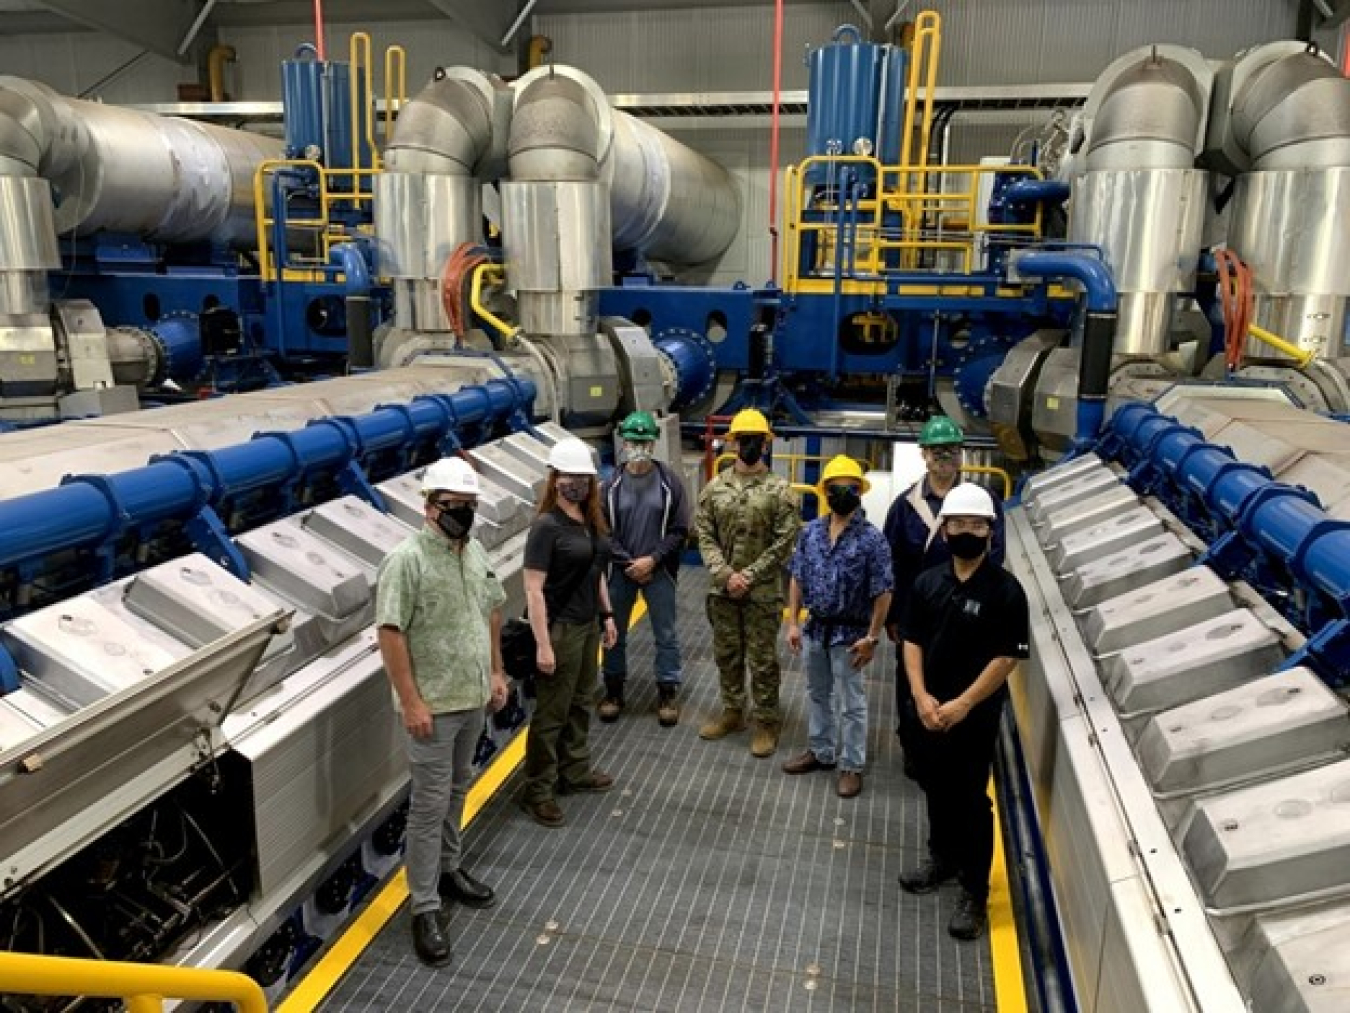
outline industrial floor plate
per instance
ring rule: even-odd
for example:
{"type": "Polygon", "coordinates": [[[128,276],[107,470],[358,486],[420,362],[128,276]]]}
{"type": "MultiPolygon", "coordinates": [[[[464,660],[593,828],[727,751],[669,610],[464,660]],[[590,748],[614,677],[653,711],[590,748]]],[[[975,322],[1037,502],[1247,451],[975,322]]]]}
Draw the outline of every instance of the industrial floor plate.
{"type": "Polygon", "coordinates": [[[923,856],[923,796],[902,775],[893,727],[893,662],[877,663],[869,673],[869,755],[863,795],[850,801],[837,797],[833,773],[785,776],[779,764],[805,746],[805,691],[800,661],[788,658],[783,680],[784,734],[776,757],[757,761],[748,751],[748,732],[714,743],[699,740],[696,727],[717,710],[717,678],[703,606],[706,576],[686,570],[681,578],[681,629],[686,681],[680,725],[666,730],[656,722],[650,625],[641,622],[630,637],[629,706],[617,724],[591,724],[595,765],[617,777],[617,789],[606,795],[561,798],[567,826],[553,831],[533,824],[513,803],[514,778],[479,814],[466,836],[466,867],[497,888],[497,906],[483,912],[452,908],[448,927],[455,958],[448,969],[427,970],[412,953],[406,905],[370,944],[320,1008],[335,1013],[378,1010],[581,1011],[811,1010],[970,1013],[997,1008],[989,939],[961,945],[944,932],[957,888],[918,898],[899,890],[897,873],[923,856]]]}

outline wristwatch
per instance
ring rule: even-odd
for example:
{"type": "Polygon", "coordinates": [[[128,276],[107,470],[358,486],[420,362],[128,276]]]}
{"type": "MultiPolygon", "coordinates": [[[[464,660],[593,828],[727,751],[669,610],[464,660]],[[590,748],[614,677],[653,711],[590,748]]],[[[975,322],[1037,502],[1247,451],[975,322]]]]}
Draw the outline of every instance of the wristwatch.
{"type": "Polygon", "coordinates": [[[866,643],[870,646],[874,647],[878,646],[880,639],[878,636],[868,634],[859,640],[860,643],[866,643]]]}
{"type": "Polygon", "coordinates": [[[599,616],[602,621],[605,620],[613,619],[614,615],[613,611],[607,611],[601,610],[599,612],[599,616]]]}

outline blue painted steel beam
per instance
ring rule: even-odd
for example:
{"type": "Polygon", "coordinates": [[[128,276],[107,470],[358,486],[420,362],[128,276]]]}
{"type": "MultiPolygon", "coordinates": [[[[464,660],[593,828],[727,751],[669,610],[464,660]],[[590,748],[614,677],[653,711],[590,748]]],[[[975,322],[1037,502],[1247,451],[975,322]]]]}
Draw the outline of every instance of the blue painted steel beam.
{"type": "Polygon", "coordinates": [[[356,417],[319,419],[294,432],[259,434],[248,442],[211,451],[185,451],[159,457],[144,467],[106,476],[70,476],[57,488],[0,502],[0,568],[9,568],[62,551],[97,546],[132,528],[151,526],[170,519],[188,520],[204,508],[250,492],[291,485],[317,474],[334,474],[371,453],[397,448],[406,441],[424,444],[442,439],[453,431],[492,424],[529,409],[536,393],[532,382],[524,379],[492,380],[445,395],[425,395],[404,406],[386,406],[356,417]]]}

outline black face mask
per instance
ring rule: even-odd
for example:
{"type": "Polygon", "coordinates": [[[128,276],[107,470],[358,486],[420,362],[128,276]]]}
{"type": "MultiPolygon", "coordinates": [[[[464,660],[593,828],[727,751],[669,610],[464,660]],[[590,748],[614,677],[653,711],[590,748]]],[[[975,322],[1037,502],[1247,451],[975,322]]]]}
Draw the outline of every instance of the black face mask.
{"type": "Polygon", "coordinates": [[[946,535],[948,547],[954,557],[964,560],[976,560],[987,551],[989,540],[987,536],[982,536],[967,532],[946,535]]]}
{"type": "Polygon", "coordinates": [[[833,513],[842,517],[852,514],[861,504],[861,494],[857,489],[847,486],[832,486],[827,489],[826,498],[827,504],[833,513]]]}
{"type": "Polygon", "coordinates": [[[447,538],[457,541],[467,538],[475,518],[475,512],[472,506],[465,504],[440,509],[437,518],[437,525],[447,538]]]}
{"type": "Polygon", "coordinates": [[[762,438],[749,436],[739,438],[737,442],[737,455],[740,461],[748,467],[754,467],[761,460],[764,450],[764,442],[762,438]]]}

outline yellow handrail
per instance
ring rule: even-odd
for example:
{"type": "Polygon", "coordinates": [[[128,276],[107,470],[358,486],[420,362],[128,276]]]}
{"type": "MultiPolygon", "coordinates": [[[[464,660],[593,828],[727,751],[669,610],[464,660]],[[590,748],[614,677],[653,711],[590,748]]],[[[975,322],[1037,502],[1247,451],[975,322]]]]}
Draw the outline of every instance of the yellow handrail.
{"type": "Polygon", "coordinates": [[[500,285],[504,279],[504,273],[499,264],[485,263],[479,265],[473,272],[470,289],[470,305],[476,315],[491,326],[510,344],[522,328],[516,326],[512,326],[489,310],[481,299],[484,278],[491,274],[493,282],[500,285]]]}
{"type": "Polygon", "coordinates": [[[0,993],[51,996],[79,995],[93,998],[124,999],[130,1013],[159,1013],[164,999],[232,1002],[244,1013],[268,1013],[267,999],[259,985],[246,975],[236,972],[0,952],[0,993]]]}
{"type": "Polygon", "coordinates": [[[371,108],[373,101],[373,71],[372,40],[367,32],[356,32],[351,35],[349,46],[350,70],[349,82],[351,113],[351,166],[359,172],[362,168],[360,141],[364,124],[364,138],[369,146],[371,158],[371,168],[378,169],[380,165],[380,157],[374,134],[374,119],[371,108]],[[365,102],[361,101],[363,83],[365,102]]]}
{"type": "Polygon", "coordinates": [[[384,75],[385,101],[384,118],[386,147],[392,134],[393,123],[396,115],[406,103],[406,75],[407,61],[405,49],[397,44],[386,47],[384,75]]]}
{"type": "Polygon", "coordinates": [[[1292,344],[1285,339],[1254,323],[1250,323],[1248,329],[1250,334],[1254,337],[1296,360],[1300,369],[1304,367],[1315,357],[1315,353],[1292,344]]]}
{"type": "Polygon", "coordinates": [[[308,218],[284,217],[287,228],[314,230],[320,237],[320,256],[311,259],[303,266],[314,268],[326,265],[332,244],[351,240],[353,234],[345,229],[335,230],[330,212],[334,203],[372,201],[374,195],[361,187],[361,179],[375,176],[380,170],[374,168],[330,169],[311,159],[271,159],[260,162],[254,174],[253,187],[258,255],[261,279],[265,282],[274,280],[289,265],[272,263],[270,228],[277,223],[276,209],[269,215],[265,200],[265,181],[267,176],[281,169],[306,169],[313,173],[318,185],[318,217],[308,218]],[[350,179],[350,186],[340,190],[334,189],[330,182],[339,178],[350,179]]]}
{"type": "Polygon", "coordinates": [[[923,11],[916,18],[906,90],[905,116],[902,131],[901,165],[913,165],[920,173],[927,169],[928,148],[931,130],[932,112],[941,43],[941,17],[936,11],[923,11]],[[920,76],[924,77],[922,88],[923,111],[916,160],[912,164],[910,158],[915,122],[916,104],[920,100],[920,76]]]}
{"type": "Polygon", "coordinates": [[[962,463],[961,468],[961,473],[988,474],[1001,478],[1003,486],[1002,499],[1007,500],[1012,496],[1013,482],[1011,474],[1006,470],[997,466],[970,465],[962,463]]]}

